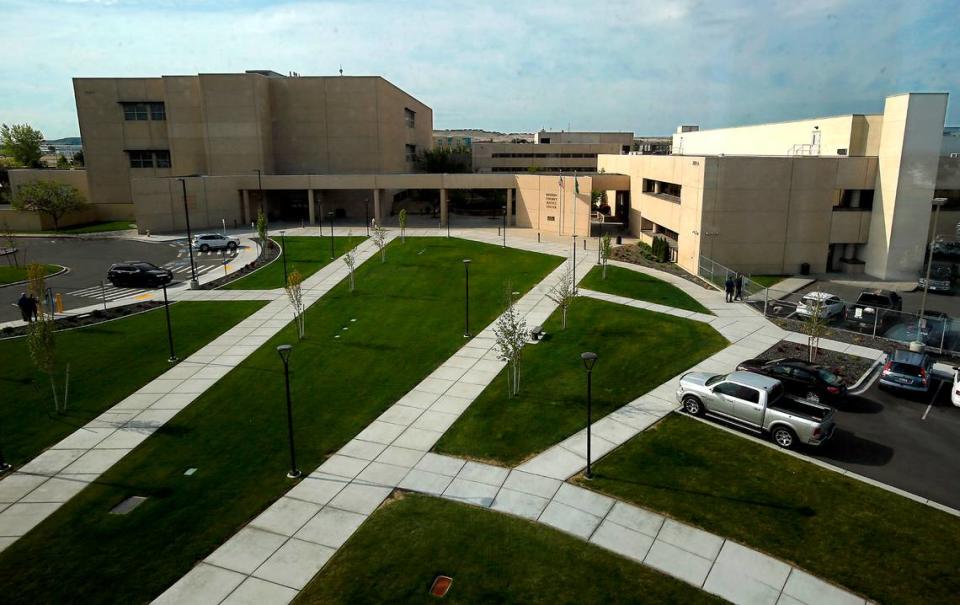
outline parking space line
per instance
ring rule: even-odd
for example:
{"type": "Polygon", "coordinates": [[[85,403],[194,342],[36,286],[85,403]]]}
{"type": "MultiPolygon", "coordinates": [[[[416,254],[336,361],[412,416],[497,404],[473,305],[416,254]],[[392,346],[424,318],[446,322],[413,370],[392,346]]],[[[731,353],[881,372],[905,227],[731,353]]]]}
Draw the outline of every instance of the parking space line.
{"type": "Polygon", "coordinates": [[[943,387],[944,382],[940,381],[937,388],[926,409],[921,419],[925,421],[934,403],[937,399],[941,390],[943,387]]]}

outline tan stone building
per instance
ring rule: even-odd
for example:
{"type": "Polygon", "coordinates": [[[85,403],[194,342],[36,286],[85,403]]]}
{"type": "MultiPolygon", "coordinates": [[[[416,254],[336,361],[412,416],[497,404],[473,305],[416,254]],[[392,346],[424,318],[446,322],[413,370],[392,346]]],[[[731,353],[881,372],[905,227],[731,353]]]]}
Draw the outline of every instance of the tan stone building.
{"type": "Polygon", "coordinates": [[[472,146],[473,172],[478,173],[520,173],[524,172],[569,173],[577,172],[584,173],[597,172],[597,155],[630,153],[633,143],[633,132],[550,132],[542,130],[536,134],[532,143],[474,142],[472,146]]]}
{"type": "Polygon", "coordinates": [[[941,233],[945,226],[952,232],[958,217],[950,208],[960,208],[960,159],[941,155],[947,97],[946,93],[912,93],[887,97],[883,114],[842,116],[705,131],[685,126],[673,138],[673,156],[600,156],[599,166],[608,172],[630,175],[631,184],[629,228],[644,240],[660,233],[675,243],[678,264],[696,273],[702,256],[738,270],[754,273],[795,273],[808,263],[812,272],[838,271],[863,272],[883,279],[914,279],[921,265],[931,226],[932,199],[945,196],[949,208],[941,217],[941,233]]]}

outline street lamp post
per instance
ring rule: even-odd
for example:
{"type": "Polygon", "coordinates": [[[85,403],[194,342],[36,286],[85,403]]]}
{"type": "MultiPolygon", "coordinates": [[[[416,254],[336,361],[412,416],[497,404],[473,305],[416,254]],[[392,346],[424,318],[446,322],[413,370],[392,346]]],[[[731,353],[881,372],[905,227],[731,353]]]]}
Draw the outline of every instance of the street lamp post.
{"type": "Polygon", "coordinates": [[[289,378],[289,366],[288,362],[292,349],[291,345],[284,344],[277,347],[277,351],[284,365],[284,372],[287,412],[288,428],[288,436],[290,452],[290,470],[287,474],[287,478],[299,478],[302,473],[297,467],[295,458],[295,454],[291,400],[289,378]]]}
{"type": "Polygon", "coordinates": [[[506,244],[507,222],[507,207],[506,204],[503,208],[503,247],[506,248],[506,244]]]}
{"type": "Polygon", "coordinates": [[[189,213],[185,181],[185,178],[178,178],[182,186],[182,194],[185,216],[185,222],[187,233],[187,239],[191,270],[191,280],[189,284],[190,289],[197,289],[198,285],[193,250],[192,236],[189,219],[189,213]]]}
{"type": "Polygon", "coordinates": [[[933,246],[936,240],[940,209],[947,200],[947,198],[933,198],[933,202],[935,209],[935,216],[933,230],[928,248],[928,252],[926,262],[927,264],[923,291],[921,300],[920,311],[918,315],[916,333],[916,339],[912,347],[922,351],[924,346],[921,334],[921,330],[925,308],[930,279],[933,257],[933,246]]]}
{"type": "Polygon", "coordinates": [[[285,235],[285,231],[280,231],[281,241],[281,254],[283,269],[283,287],[286,287],[288,284],[288,276],[286,258],[285,235]]]}
{"type": "Polygon", "coordinates": [[[587,372],[587,428],[586,451],[586,457],[587,463],[585,477],[592,480],[591,463],[591,434],[592,412],[592,404],[591,400],[592,392],[592,370],[598,358],[597,354],[592,352],[585,352],[580,355],[587,372]]]}
{"type": "Polygon", "coordinates": [[[370,235],[370,224],[368,207],[369,205],[369,198],[365,198],[364,207],[365,215],[366,234],[368,238],[370,235]]]}
{"type": "Polygon", "coordinates": [[[175,353],[171,322],[169,311],[166,283],[163,286],[163,294],[165,314],[169,348],[169,355],[168,362],[175,363],[179,361],[179,360],[175,353]]]}
{"type": "Polygon", "coordinates": [[[577,283],[576,278],[576,255],[577,245],[576,247],[577,236],[575,233],[572,237],[573,239],[573,245],[572,268],[572,275],[573,289],[575,295],[576,293],[576,287],[577,283]]]}
{"type": "Polygon", "coordinates": [[[328,213],[328,221],[330,225],[330,258],[332,261],[335,257],[334,248],[334,240],[333,221],[335,214],[334,210],[328,213]]]}
{"type": "Polygon", "coordinates": [[[465,273],[465,297],[464,301],[465,305],[464,328],[464,338],[470,338],[471,336],[469,330],[469,266],[472,260],[468,259],[464,259],[463,261],[465,273]]]}

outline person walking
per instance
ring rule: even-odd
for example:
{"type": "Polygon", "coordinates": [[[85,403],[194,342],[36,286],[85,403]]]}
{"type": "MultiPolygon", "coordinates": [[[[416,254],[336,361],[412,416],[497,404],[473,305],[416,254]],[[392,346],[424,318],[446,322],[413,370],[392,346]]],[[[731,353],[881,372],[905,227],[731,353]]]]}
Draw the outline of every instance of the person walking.
{"type": "Polygon", "coordinates": [[[737,273],[734,281],[735,289],[735,293],[734,300],[742,301],[743,277],[741,273],[737,273]]]}
{"type": "Polygon", "coordinates": [[[23,321],[29,323],[32,316],[30,311],[31,307],[30,299],[25,292],[22,292],[17,302],[17,306],[19,307],[23,321]]]}
{"type": "Polygon", "coordinates": [[[734,281],[731,275],[728,274],[724,285],[725,289],[726,298],[726,302],[732,302],[734,293],[734,281]]]}
{"type": "Polygon", "coordinates": [[[32,294],[28,298],[30,317],[30,321],[38,321],[39,300],[32,294]]]}

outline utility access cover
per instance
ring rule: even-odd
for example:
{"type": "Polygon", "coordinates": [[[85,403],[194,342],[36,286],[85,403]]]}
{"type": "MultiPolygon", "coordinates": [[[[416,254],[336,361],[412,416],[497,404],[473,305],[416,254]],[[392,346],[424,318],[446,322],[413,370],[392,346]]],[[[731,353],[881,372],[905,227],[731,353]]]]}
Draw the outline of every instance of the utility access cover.
{"type": "Polygon", "coordinates": [[[124,515],[132,511],[145,501],[148,497],[140,496],[133,496],[126,499],[113,508],[110,512],[112,514],[124,515]]]}

